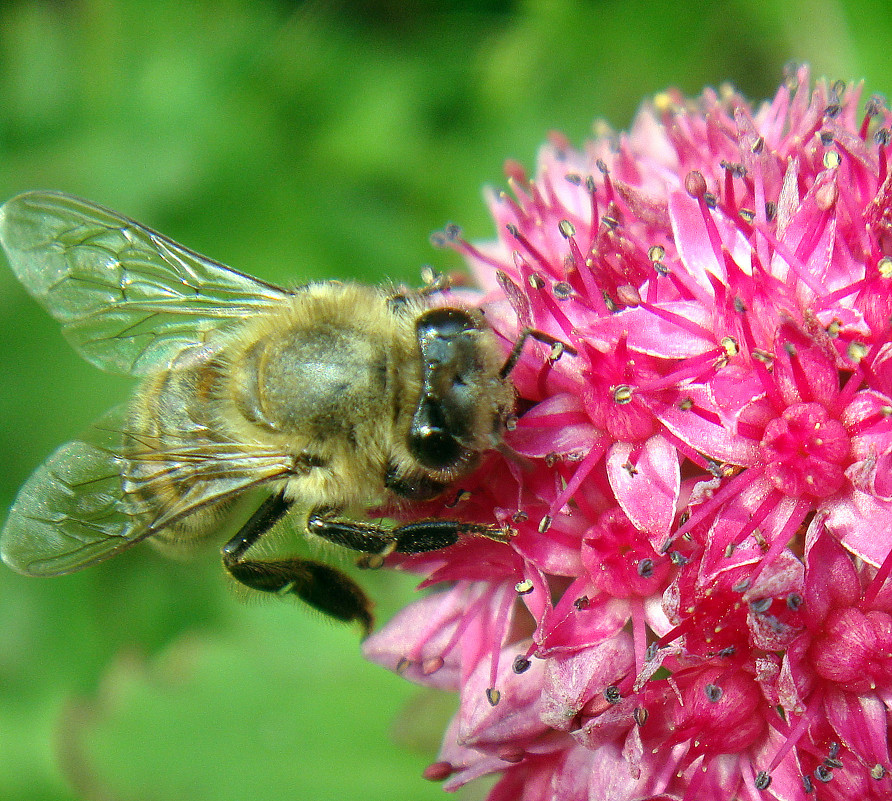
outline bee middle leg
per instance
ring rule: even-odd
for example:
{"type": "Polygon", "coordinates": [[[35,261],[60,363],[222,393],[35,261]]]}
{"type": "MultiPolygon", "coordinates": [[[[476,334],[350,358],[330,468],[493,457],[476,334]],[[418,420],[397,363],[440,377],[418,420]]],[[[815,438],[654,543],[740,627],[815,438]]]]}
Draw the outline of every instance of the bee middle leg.
{"type": "Polygon", "coordinates": [[[261,560],[246,558],[247,553],[259,539],[271,529],[287,512],[293,503],[281,493],[267,499],[222,549],[223,566],[235,580],[254,590],[278,594],[294,594],[309,605],[334,618],[346,622],[359,621],[366,635],[371,632],[373,621],[370,601],[362,589],[344,573],[324,563],[296,557],[271,560],[261,560]]]}
{"type": "Polygon", "coordinates": [[[377,524],[338,519],[327,516],[324,512],[313,512],[308,518],[307,527],[310,532],[331,542],[376,557],[367,561],[366,566],[378,567],[384,558],[392,553],[416,554],[440,549],[455,544],[462,535],[478,535],[501,541],[507,541],[508,537],[504,530],[491,526],[458,521],[438,520],[417,521],[389,528],[377,524]]]}

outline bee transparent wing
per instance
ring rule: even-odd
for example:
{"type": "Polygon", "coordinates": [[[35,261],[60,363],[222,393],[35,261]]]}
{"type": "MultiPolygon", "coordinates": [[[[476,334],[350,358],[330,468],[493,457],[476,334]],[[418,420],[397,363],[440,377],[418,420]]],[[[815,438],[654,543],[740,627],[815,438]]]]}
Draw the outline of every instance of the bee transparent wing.
{"type": "Polygon", "coordinates": [[[87,360],[105,370],[142,375],[171,361],[182,349],[202,344],[210,332],[282,302],[291,292],[229,268],[188,249],[137,222],[97,205],[62,193],[43,191],[21,194],[0,207],[0,242],[16,275],[32,295],[61,323],[66,337],[87,360]]]}
{"type": "Polygon", "coordinates": [[[139,456],[122,456],[122,410],[117,410],[99,421],[83,438],[63,445],[34,472],[19,492],[0,535],[0,553],[5,563],[22,574],[33,576],[50,576],[76,571],[110,557],[208,505],[231,499],[248,489],[293,473],[293,459],[270,451],[247,452],[233,444],[213,442],[166,443],[164,450],[154,450],[147,445],[139,456]],[[148,504],[145,499],[169,497],[171,487],[189,486],[188,491],[166,505],[148,504]],[[137,473],[136,480],[125,478],[131,473],[137,473]]]}
{"type": "Polygon", "coordinates": [[[0,536],[0,551],[4,562],[20,573],[33,576],[51,576],[76,570],[111,556],[148,535],[148,528],[123,510],[121,503],[121,467],[114,454],[85,441],[72,441],[60,447],[38,468],[21,488],[0,536]]]}

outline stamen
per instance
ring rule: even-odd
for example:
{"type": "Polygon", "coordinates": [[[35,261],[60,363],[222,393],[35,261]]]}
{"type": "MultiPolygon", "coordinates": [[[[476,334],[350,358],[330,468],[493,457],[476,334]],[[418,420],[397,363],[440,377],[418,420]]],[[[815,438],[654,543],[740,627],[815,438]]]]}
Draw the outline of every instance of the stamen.
{"type": "MultiPolygon", "coordinates": [[[[773,772],[805,733],[820,711],[823,704],[823,694],[821,690],[817,690],[809,701],[806,710],[793,727],[786,735],[785,741],[776,753],[768,769],[769,773],[773,772]]],[[[769,720],[780,730],[780,721],[774,717],[769,720]]],[[[783,728],[788,728],[785,723],[783,728]]]]}

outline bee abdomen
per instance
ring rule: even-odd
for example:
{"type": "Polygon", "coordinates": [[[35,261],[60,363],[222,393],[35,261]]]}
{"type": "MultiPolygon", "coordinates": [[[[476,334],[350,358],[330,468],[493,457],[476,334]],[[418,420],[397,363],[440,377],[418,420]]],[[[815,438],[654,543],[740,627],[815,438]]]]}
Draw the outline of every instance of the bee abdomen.
{"type": "Polygon", "coordinates": [[[230,500],[208,501],[203,499],[212,497],[221,480],[221,465],[233,452],[233,445],[219,430],[216,411],[223,374],[219,364],[211,360],[198,360],[181,367],[177,364],[148,379],[136,394],[131,405],[123,445],[125,467],[122,479],[122,501],[128,512],[156,530],[152,537],[158,541],[200,538],[213,532],[213,526],[226,512],[230,500]]]}

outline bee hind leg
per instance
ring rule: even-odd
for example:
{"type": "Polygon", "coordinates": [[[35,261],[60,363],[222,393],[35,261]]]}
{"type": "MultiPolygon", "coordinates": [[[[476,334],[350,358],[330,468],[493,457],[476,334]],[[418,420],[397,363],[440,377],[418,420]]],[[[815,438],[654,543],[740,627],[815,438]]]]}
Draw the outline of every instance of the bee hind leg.
{"type": "Polygon", "coordinates": [[[222,549],[223,564],[228,573],[239,582],[254,590],[282,595],[294,594],[306,603],[327,615],[344,622],[359,621],[367,635],[371,632],[373,621],[370,601],[361,588],[344,573],[321,562],[294,557],[274,560],[256,560],[245,557],[250,548],[284,516],[292,504],[281,493],[267,499],[238,532],[222,549]]]}

